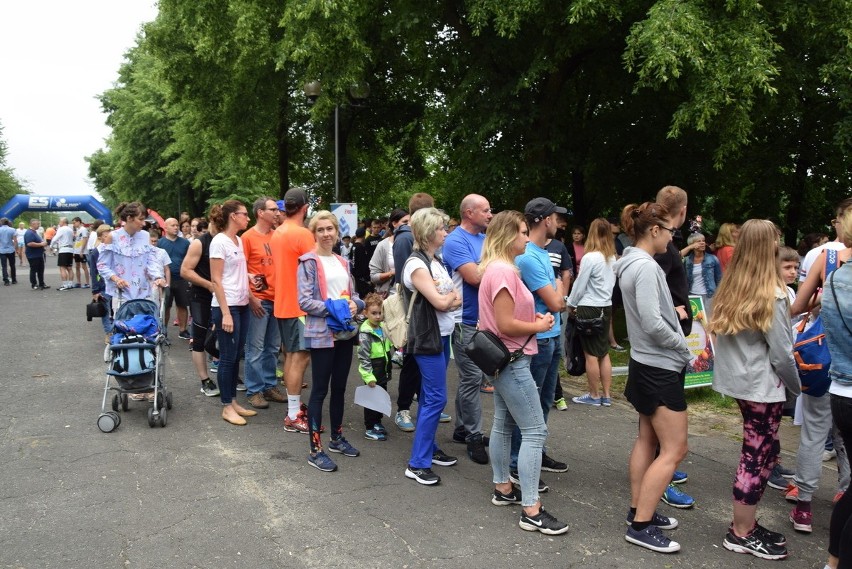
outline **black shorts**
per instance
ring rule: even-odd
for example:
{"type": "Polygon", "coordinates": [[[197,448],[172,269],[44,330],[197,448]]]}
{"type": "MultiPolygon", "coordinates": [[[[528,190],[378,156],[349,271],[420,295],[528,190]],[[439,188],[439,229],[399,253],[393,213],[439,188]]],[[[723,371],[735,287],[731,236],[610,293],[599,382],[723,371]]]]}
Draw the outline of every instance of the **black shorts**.
{"type": "Polygon", "coordinates": [[[64,267],[69,268],[73,266],[73,261],[74,253],[58,253],[57,266],[60,267],[64,267]]]}
{"type": "Polygon", "coordinates": [[[631,358],[628,367],[628,377],[624,393],[626,398],[634,407],[638,413],[648,416],[653,415],[657,408],[662,405],[673,411],[680,412],[686,411],[687,407],[684,390],[685,380],[685,367],[679,372],[670,371],[640,363],[631,358]]]}
{"type": "Polygon", "coordinates": [[[211,323],[211,308],[212,296],[207,296],[195,294],[192,299],[190,307],[190,311],[192,318],[192,325],[191,329],[192,337],[192,351],[197,352],[204,352],[208,329],[211,323]]]}
{"type": "Polygon", "coordinates": [[[75,263],[87,263],[87,255],[83,254],[74,254],[73,256],[75,263]]]}
{"type": "Polygon", "coordinates": [[[188,308],[190,304],[189,282],[183,279],[175,280],[173,279],[169,287],[169,294],[167,294],[165,301],[165,307],[170,308],[174,302],[179,308],[188,308]]]}

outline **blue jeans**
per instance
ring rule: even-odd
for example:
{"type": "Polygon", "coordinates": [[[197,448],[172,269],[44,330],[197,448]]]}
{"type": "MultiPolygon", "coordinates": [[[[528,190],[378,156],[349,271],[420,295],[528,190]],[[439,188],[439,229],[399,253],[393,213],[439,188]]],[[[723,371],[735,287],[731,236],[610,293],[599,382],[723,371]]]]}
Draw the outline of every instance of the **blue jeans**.
{"type": "Polygon", "coordinates": [[[543,446],[548,433],[541,407],[538,389],[530,372],[530,357],[524,356],[510,364],[491,381],[494,387],[494,417],[489,446],[493,475],[493,483],[504,483],[509,481],[510,450],[514,431],[520,431],[521,437],[518,454],[514,460],[518,464],[523,506],[534,506],[538,500],[538,483],[540,472],[543,446]]]}
{"type": "MultiPolygon", "coordinates": [[[[532,357],[529,364],[530,372],[539,392],[540,398],[540,403],[545,424],[547,421],[550,410],[554,402],[554,397],[562,351],[560,337],[556,337],[537,340],[538,353],[532,357]]],[[[521,446],[521,429],[515,428],[512,437],[511,464],[512,469],[517,469],[518,457],[521,446]]]]}
{"type": "Polygon", "coordinates": [[[102,325],[105,333],[108,334],[112,332],[113,325],[112,312],[112,297],[102,292],[101,295],[106,301],[107,310],[105,315],[101,317],[102,325]]]}
{"type": "Polygon", "coordinates": [[[263,392],[276,386],[277,382],[276,374],[277,358],[280,347],[280,333],[277,319],[273,316],[273,302],[269,300],[261,300],[261,305],[264,311],[263,316],[259,317],[249,310],[249,317],[245,351],[245,383],[248,396],[263,392]]]}
{"type": "Polygon", "coordinates": [[[443,352],[438,354],[413,356],[419,368],[421,376],[421,386],[418,402],[418,409],[416,427],[409,464],[412,468],[431,468],[433,452],[438,449],[435,440],[436,433],[441,413],[447,402],[446,370],[449,362],[450,348],[449,336],[442,336],[443,352]]]}
{"type": "Polygon", "coordinates": [[[239,368],[239,360],[241,351],[246,341],[249,319],[249,309],[247,305],[228,307],[233,321],[233,332],[227,333],[222,328],[222,311],[220,307],[212,307],[212,316],[216,329],[220,355],[217,379],[220,391],[220,398],[223,405],[229,405],[236,396],[236,387],[239,368]]]}

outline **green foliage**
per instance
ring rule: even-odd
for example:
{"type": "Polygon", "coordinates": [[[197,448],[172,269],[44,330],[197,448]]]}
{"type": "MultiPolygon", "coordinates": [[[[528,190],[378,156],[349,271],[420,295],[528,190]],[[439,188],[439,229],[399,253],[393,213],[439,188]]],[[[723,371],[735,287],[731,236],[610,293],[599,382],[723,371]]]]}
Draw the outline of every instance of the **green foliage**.
{"type": "Polygon", "coordinates": [[[29,193],[24,188],[22,183],[15,174],[13,169],[7,165],[8,146],[3,136],[3,127],[0,123],[0,204],[4,204],[15,195],[23,193],[29,193]]]}

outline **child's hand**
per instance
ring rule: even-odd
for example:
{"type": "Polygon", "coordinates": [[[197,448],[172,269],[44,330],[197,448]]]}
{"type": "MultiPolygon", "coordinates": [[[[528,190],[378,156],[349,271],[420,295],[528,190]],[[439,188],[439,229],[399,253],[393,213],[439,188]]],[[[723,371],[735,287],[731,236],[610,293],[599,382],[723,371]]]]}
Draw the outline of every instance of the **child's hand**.
{"type": "Polygon", "coordinates": [[[374,381],[372,381],[367,384],[370,388],[375,388],[376,384],[376,382],[374,381]]]}

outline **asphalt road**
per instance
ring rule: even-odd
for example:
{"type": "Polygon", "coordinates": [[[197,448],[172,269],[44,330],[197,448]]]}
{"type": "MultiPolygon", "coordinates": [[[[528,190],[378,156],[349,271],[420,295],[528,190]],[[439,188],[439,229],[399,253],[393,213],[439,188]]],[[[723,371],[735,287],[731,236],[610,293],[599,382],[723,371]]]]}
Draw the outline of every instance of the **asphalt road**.
{"type": "MultiPolygon", "coordinates": [[[[0,404],[0,568],[121,568],[412,567],[517,568],[521,567],[718,568],[763,566],[773,563],[726,551],[720,546],[731,516],[730,488],[740,446],[726,418],[691,416],[690,453],[682,467],[690,474],[684,489],[696,498],[696,508],[679,511],[661,504],[660,512],[678,517],[682,526],[670,533],[683,547],[676,555],[657,554],[626,543],[623,537],[629,498],[626,466],[638,419],[618,393],[613,408],[572,407],[550,413],[548,454],[571,465],[566,474],[542,473],[552,490],[542,496],[545,507],[572,527],[567,535],[551,537],[522,531],[517,525],[520,507],[494,507],[490,502],[491,468],[472,463],[451,439],[452,425],[440,425],[438,439],[444,450],[461,458],[454,468],[435,467],[443,480],[438,487],[424,487],[403,476],[412,437],[391,425],[388,442],[367,441],[362,436],[362,411],[352,403],[354,388],[362,383],[353,364],[345,419],[348,439],[362,451],[358,459],[334,455],[340,470],[326,475],[307,465],[308,436],[283,431],[284,406],[275,404],[241,428],[222,421],[218,399],[201,395],[186,342],[176,338],[166,358],[167,383],[175,398],[166,428],[148,428],[143,404],[132,403],[118,430],[104,435],[96,426],[105,380],[101,323],[84,320],[88,290],[57,292],[58,274],[54,266],[46,273],[50,291],[30,291],[26,272],[18,276],[19,285],[0,288],[0,383],[3,389],[0,404]]],[[[759,510],[762,525],[787,533],[791,555],[786,566],[821,569],[826,558],[827,530],[836,475],[833,461],[824,468],[822,486],[814,499],[814,534],[795,534],[787,518],[790,507],[779,492],[768,489],[759,510]]],[[[785,424],[782,441],[785,464],[794,466],[798,432],[785,424]]],[[[576,378],[562,378],[567,394],[580,394],[582,387],[576,378]]],[[[490,395],[482,395],[487,427],[493,411],[490,395]]],[[[449,371],[450,393],[457,380],[452,362],[449,371]]],[[[396,395],[396,375],[389,388],[393,401],[396,395]]]]}

